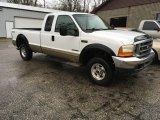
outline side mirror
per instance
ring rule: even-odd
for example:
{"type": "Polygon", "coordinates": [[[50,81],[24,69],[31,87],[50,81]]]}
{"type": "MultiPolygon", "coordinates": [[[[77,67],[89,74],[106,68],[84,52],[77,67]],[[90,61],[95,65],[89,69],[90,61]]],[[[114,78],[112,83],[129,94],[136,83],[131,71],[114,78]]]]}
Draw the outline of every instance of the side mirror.
{"type": "Polygon", "coordinates": [[[111,29],[115,29],[115,26],[113,25],[111,25],[111,29]]]}
{"type": "Polygon", "coordinates": [[[75,34],[73,35],[75,36],[79,36],[79,32],[78,29],[74,29],[75,34]]]}
{"type": "Polygon", "coordinates": [[[67,34],[67,27],[63,25],[61,26],[60,27],[60,35],[62,36],[66,36],[67,34]]]}
{"type": "Polygon", "coordinates": [[[158,28],[153,29],[156,30],[158,33],[160,30],[160,28],[156,27],[158,28]]]}

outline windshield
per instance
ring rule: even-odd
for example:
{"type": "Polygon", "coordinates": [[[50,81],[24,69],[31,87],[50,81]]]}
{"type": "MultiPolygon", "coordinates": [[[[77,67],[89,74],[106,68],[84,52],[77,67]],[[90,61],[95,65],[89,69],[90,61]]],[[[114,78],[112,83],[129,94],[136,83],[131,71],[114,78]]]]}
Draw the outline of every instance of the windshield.
{"type": "Polygon", "coordinates": [[[158,21],[158,22],[160,26],[160,21],[158,21]]]}
{"type": "Polygon", "coordinates": [[[76,14],[72,16],[74,17],[74,18],[79,25],[83,31],[88,32],[90,32],[102,30],[106,30],[110,29],[110,26],[102,20],[102,19],[95,15],[89,14],[76,14]]]}

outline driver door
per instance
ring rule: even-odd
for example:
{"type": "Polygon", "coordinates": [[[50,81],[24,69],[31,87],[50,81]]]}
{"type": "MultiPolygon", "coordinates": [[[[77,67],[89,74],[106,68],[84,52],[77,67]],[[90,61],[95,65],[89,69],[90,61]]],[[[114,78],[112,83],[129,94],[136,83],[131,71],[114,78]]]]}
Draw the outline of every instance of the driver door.
{"type": "Polygon", "coordinates": [[[79,54],[80,42],[80,38],[78,33],[77,35],[77,31],[79,34],[79,31],[76,25],[71,17],[67,15],[60,15],[56,17],[58,18],[57,19],[55,27],[54,36],[54,48],[60,53],[59,55],[68,59],[68,58],[73,61],[77,61],[79,54]],[[60,33],[60,27],[63,26],[67,27],[67,35],[65,36],[61,36],[60,33]]]}

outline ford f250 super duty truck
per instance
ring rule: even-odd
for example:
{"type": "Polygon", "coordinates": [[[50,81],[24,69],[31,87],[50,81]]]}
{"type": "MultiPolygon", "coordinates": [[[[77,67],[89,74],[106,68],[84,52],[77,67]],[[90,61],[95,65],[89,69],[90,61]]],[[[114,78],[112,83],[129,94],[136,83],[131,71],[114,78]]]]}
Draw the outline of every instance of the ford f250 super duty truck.
{"type": "Polygon", "coordinates": [[[87,65],[87,68],[89,75],[91,81],[100,85],[104,85],[110,83],[113,77],[114,73],[118,72],[126,74],[136,72],[141,70],[147,66],[151,63],[154,57],[154,53],[151,48],[152,48],[152,38],[149,36],[142,33],[135,32],[131,31],[125,31],[112,29],[111,27],[97,16],[93,14],[81,13],[61,12],[59,13],[54,13],[46,15],[41,29],[13,29],[12,34],[13,39],[13,43],[18,49],[23,60],[31,60],[32,56],[32,52],[37,52],[47,54],[59,58],[63,59],[70,62],[82,65],[87,65]]]}

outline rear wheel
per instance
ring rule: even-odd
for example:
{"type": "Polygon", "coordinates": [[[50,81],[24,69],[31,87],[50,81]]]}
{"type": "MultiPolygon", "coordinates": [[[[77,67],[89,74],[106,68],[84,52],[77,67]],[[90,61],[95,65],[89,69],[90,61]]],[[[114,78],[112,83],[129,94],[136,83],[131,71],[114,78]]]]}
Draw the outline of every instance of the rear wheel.
{"type": "Polygon", "coordinates": [[[106,85],[110,83],[111,83],[113,75],[113,71],[112,68],[108,62],[101,58],[92,58],[88,64],[88,71],[90,79],[93,83],[95,83],[99,85],[106,85]]]}
{"type": "Polygon", "coordinates": [[[20,54],[22,59],[26,61],[27,61],[31,60],[33,55],[32,50],[27,46],[29,45],[23,44],[21,45],[20,46],[20,54]]]}

